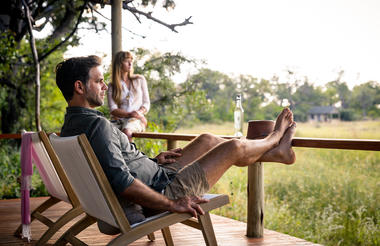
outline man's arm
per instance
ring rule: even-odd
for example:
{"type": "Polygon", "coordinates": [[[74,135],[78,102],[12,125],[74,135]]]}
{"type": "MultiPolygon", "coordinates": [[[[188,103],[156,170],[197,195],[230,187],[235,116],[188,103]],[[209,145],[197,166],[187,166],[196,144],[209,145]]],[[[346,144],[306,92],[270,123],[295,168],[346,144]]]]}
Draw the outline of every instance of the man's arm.
{"type": "Polygon", "coordinates": [[[150,208],[160,210],[165,210],[173,212],[184,213],[189,213],[195,217],[197,217],[197,212],[203,216],[204,212],[198,203],[203,203],[208,201],[206,199],[202,199],[198,197],[186,197],[176,200],[170,200],[161,194],[156,192],[147,186],[137,179],[135,179],[133,183],[122,192],[121,195],[130,201],[141,205],[150,208]]]}

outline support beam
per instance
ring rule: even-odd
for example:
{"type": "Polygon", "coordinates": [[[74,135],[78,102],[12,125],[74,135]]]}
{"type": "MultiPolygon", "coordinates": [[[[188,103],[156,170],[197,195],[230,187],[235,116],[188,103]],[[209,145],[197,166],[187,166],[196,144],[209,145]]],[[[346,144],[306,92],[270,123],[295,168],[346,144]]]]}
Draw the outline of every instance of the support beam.
{"type": "MultiPolygon", "coordinates": [[[[258,162],[248,166],[248,184],[247,191],[248,195],[247,214],[247,237],[260,238],[264,237],[264,174],[263,163],[258,162]]],[[[273,131],[274,125],[274,121],[249,121],[248,126],[247,139],[258,139],[263,138],[271,132],[273,131]]]]}
{"type": "Polygon", "coordinates": [[[112,0],[111,10],[112,22],[112,62],[114,59],[114,57],[117,52],[122,50],[122,0],[112,0]]]}

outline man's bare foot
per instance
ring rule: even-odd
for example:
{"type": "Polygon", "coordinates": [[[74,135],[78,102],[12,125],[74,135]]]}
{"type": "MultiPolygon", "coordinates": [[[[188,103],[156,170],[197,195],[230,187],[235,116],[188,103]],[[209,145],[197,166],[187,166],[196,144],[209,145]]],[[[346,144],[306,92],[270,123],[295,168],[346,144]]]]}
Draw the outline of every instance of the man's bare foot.
{"type": "Polygon", "coordinates": [[[278,146],[267,153],[267,156],[272,158],[271,159],[267,161],[278,162],[286,164],[292,164],[295,162],[296,158],[295,154],[292,148],[291,143],[294,135],[296,131],[296,122],[292,122],[294,123],[287,129],[278,146]]]}
{"type": "Polygon", "coordinates": [[[281,137],[293,122],[293,115],[292,111],[288,108],[284,108],[281,113],[277,117],[274,129],[274,131],[280,132],[281,137]]]}

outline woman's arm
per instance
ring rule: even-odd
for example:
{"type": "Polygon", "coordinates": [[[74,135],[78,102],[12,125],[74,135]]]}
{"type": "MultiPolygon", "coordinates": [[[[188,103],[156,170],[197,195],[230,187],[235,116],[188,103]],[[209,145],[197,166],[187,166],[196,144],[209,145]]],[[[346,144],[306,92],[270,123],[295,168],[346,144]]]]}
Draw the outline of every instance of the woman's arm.
{"type": "Polygon", "coordinates": [[[132,114],[133,113],[129,113],[122,109],[120,109],[114,100],[112,96],[112,92],[113,88],[111,84],[110,84],[107,92],[108,102],[108,104],[110,112],[111,115],[118,118],[124,118],[133,117],[132,114]]]}
{"type": "Polygon", "coordinates": [[[139,110],[141,110],[141,113],[145,114],[149,111],[150,107],[150,102],[149,93],[148,91],[147,82],[144,76],[142,75],[140,75],[141,82],[142,96],[142,105],[139,110]]]}
{"type": "Polygon", "coordinates": [[[119,118],[123,118],[136,117],[134,116],[133,115],[134,112],[129,113],[122,109],[118,108],[117,108],[111,111],[111,113],[112,115],[117,117],[119,118]]]}

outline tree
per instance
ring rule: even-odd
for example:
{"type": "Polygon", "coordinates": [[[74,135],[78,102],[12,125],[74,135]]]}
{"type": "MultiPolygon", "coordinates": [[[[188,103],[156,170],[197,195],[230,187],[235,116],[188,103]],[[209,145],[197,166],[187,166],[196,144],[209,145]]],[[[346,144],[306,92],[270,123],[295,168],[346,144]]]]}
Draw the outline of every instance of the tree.
{"type": "Polygon", "coordinates": [[[203,122],[220,121],[228,121],[233,119],[234,95],[236,95],[236,84],[226,75],[220,72],[211,70],[206,68],[202,68],[198,73],[193,75],[189,78],[189,82],[195,84],[199,90],[204,92],[209,105],[209,107],[204,109],[197,113],[197,118],[203,122]]]}
{"type": "Polygon", "coordinates": [[[205,92],[201,90],[199,90],[200,86],[197,82],[190,79],[180,84],[174,83],[172,76],[181,71],[181,66],[186,63],[196,64],[196,61],[188,59],[180,54],[152,52],[140,48],[134,51],[137,61],[145,61],[141,64],[135,62],[134,69],[137,74],[143,74],[146,78],[148,82],[149,91],[151,103],[151,109],[148,115],[148,119],[167,131],[171,132],[178,128],[183,123],[194,120],[200,112],[208,109],[205,92]]]}
{"type": "Polygon", "coordinates": [[[326,105],[328,104],[325,99],[323,95],[322,88],[320,87],[315,87],[307,81],[302,84],[302,85],[298,87],[292,97],[293,98],[294,106],[294,118],[298,121],[306,121],[308,112],[313,106],[319,106],[326,105]]]}
{"type": "Polygon", "coordinates": [[[380,87],[378,83],[373,81],[371,81],[354,87],[352,92],[353,96],[353,100],[351,101],[351,105],[357,110],[361,111],[361,113],[363,117],[367,117],[368,113],[368,112],[372,110],[375,115],[378,114],[379,109],[377,107],[378,104],[380,104],[380,97],[379,95],[380,87]]]}
{"type": "Polygon", "coordinates": [[[256,78],[249,76],[245,75],[245,76],[242,75],[238,77],[237,82],[241,87],[243,94],[243,104],[245,121],[251,120],[266,119],[265,112],[261,109],[262,105],[266,105],[269,101],[268,95],[272,95],[272,90],[270,82],[268,80],[262,79],[260,81],[256,78]]]}
{"type": "MultiPolygon", "coordinates": [[[[30,108],[33,104],[33,84],[35,71],[35,67],[32,66],[33,62],[30,49],[28,47],[28,22],[30,19],[26,18],[22,0],[4,0],[0,12],[0,25],[1,37],[0,46],[1,50],[0,55],[0,89],[0,99],[6,99],[0,103],[1,119],[1,131],[4,133],[16,132],[21,128],[25,128],[25,123],[29,121],[29,129],[34,124],[28,120],[30,108]]],[[[106,4],[110,4],[112,1],[102,0],[65,0],[59,1],[37,0],[33,1],[29,0],[24,0],[30,11],[34,30],[45,32],[47,37],[37,40],[38,62],[45,62],[50,55],[58,50],[63,54],[69,45],[73,46],[77,45],[80,38],[76,35],[79,27],[93,30],[98,32],[104,30],[106,24],[97,20],[98,9],[106,4]]],[[[144,12],[143,8],[147,6],[154,6],[157,0],[124,0],[123,7],[127,13],[133,14],[140,23],[140,16],[144,16],[150,20],[165,26],[177,33],[176,27],[191,24],[190,17],[179,23],[175,24],[169,24],[164,22],[153,16],[153,12],[144,12]]],[[[174,1],[170,0],[164,0],[162,6],[168,9],[176,7],[174,1]]],[[[41,81],[42,86],[45,81],[41,81]]]]}
{"type": "Polygon", "coordinates": [[[341,104],[342,109],[346,109],[348,108],[351,95],[351,93],[346,83],[345,82],[341,82],[338,80],[334,81],[332,81],[326,84],[326,87],[330,94],[331,95],[329,95],[332,100],[332,102],[340,102],[341,104]]]}

